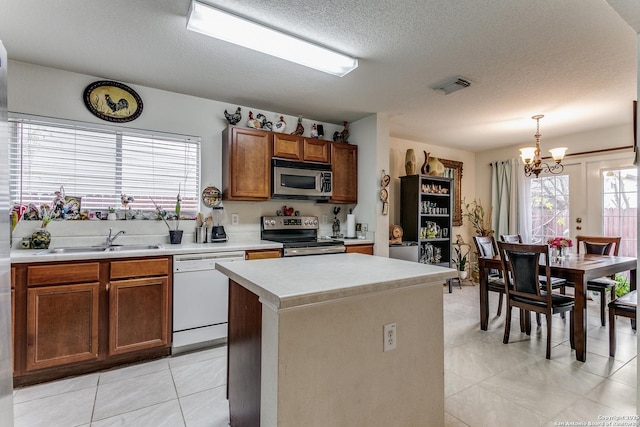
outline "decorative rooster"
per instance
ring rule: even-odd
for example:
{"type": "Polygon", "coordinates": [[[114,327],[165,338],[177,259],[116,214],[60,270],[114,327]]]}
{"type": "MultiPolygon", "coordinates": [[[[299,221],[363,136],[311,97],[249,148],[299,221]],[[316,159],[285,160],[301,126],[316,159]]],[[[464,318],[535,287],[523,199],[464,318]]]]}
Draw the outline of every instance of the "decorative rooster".
{"type": "Polygon", "coordinates": [[[261,127],[267,129],[271,131],[273,126],[273,123],[270,121],[268,121],[265,115],[261,113],[258,113],[256,117],[257,120],[261,122],[261,127]]]}
{"type": "Polygon", "coordinates": [[[296,135],[300,136],[304,134],[304,128],[302,124],[302,115],[299,115],[298,117],[298,121],[297,126],[294,132],[291,133],[291,135],[296,135]]]}
{"type": "Polygon", "coordinates": [[[286,123],[283,116],[279,116],[279,121],[275,123],[275,131],[283,133],[284,132],[286,127],[286,123]]]}
{"type": "Polygon", "coordinates": [[[333,141],[348,142],[349,133],[348,128],[348,122],[344,121],[346,122],[343,122],[343,128],[342,132],[334,132],[333,137],[333,141]]]}
{"type": "Polygon", "coordinates": [[[250,128],[260,129],[262,127],[262,123],[258,120],[253,118],[253,114],[251,110],[249,113],[249,117],[247,121],[247,126],[250,128]]]}
{"type": "Polygon", "coordinates": [[[311,128],[310,135],[311,138],[318,138],[318,136],[317,125],[314,123],[311,128]]]}
{"type": "Polygon", "coordinates": [[[115,113],[115,112],[121,110],[126,109],[130,106],[129,105],[127,100],[123,98],[121,99],[116,103],[112,100],[109,94],[105,94],[105,100],[110,109],[115,113]]]}
{"type": "Polygon", "coordinates": [[[240,122],[241,118],[241,108],[237,106],[236,112],[233,114],[229,114],[225,108],[224,114],[225,116],[230,125],[235,125],[240,122]]]}

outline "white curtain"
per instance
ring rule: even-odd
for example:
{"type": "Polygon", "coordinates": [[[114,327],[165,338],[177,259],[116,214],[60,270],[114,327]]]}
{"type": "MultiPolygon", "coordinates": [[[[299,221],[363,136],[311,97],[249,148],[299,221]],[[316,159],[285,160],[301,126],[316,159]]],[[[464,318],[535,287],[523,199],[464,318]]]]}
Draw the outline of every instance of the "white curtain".
{"type": "Polygon", "coordinates": [[[492,228],[495,232],[496,239],[502,234],[521,234],[524,241],[529,241],[526,236],[531,234],[528,230],[527,224],[526,193],[525,189],[526,183],[520,165],[519,159],[516,158],[505,161],[499,161],[491,163],[492,169],[491,207],[492,217],[492,228]]]}

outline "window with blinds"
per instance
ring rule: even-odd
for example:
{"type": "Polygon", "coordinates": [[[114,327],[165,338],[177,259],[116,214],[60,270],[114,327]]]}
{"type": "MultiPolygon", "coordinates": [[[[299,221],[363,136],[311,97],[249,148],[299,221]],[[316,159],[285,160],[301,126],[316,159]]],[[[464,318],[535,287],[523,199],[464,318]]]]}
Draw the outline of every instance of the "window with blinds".
{"type": "Polygon", "coordinates": [[[51,204],[57,191],[63,186],[66,196],[81,197],[81,211],[107,211],[108,207],[121,208],[121,194],[135,198],[128,206],[133,210],[149,211],[155,209],[152,199],[167,212],[173,212],[178,192],[181,196],[182,215],[195,215],[199,206],[199,191],[200,139],[196,137],[131,130],[127,129],[23,116],[13,116],[9,118],[10,130],[9,141],[10,187],[11,202],[18,206],[51,204]]]}

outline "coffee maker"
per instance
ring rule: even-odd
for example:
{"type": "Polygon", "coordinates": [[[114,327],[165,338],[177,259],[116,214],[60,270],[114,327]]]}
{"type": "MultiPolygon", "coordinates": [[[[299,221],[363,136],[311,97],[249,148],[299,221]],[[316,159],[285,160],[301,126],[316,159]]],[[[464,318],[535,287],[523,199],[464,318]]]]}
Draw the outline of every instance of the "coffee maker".
{"type": "Polygon", "coordinates": [[[222,198],[220,190],[212,186],[206,188],[203,192],[202,199],[205,206],[212,209],[212,226],[210,242],[214,243],[219,242],[226,242],[228,239],[224,229],[225,215],[224,209],[222,205],[222,198]]]}

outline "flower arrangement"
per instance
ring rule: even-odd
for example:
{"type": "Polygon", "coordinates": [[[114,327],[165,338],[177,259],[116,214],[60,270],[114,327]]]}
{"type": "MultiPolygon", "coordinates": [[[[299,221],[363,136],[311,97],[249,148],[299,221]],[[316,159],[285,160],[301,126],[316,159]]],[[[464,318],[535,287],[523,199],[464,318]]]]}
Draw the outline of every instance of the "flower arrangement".
{"type": "Polygon", "coordinates": [[[548,244],[550,248],[558,249],[567,248],[573,247],[573,243],[571,239],[569,239],[562,237],[551,237],[547,239],[547,244],[548,244]]]}

